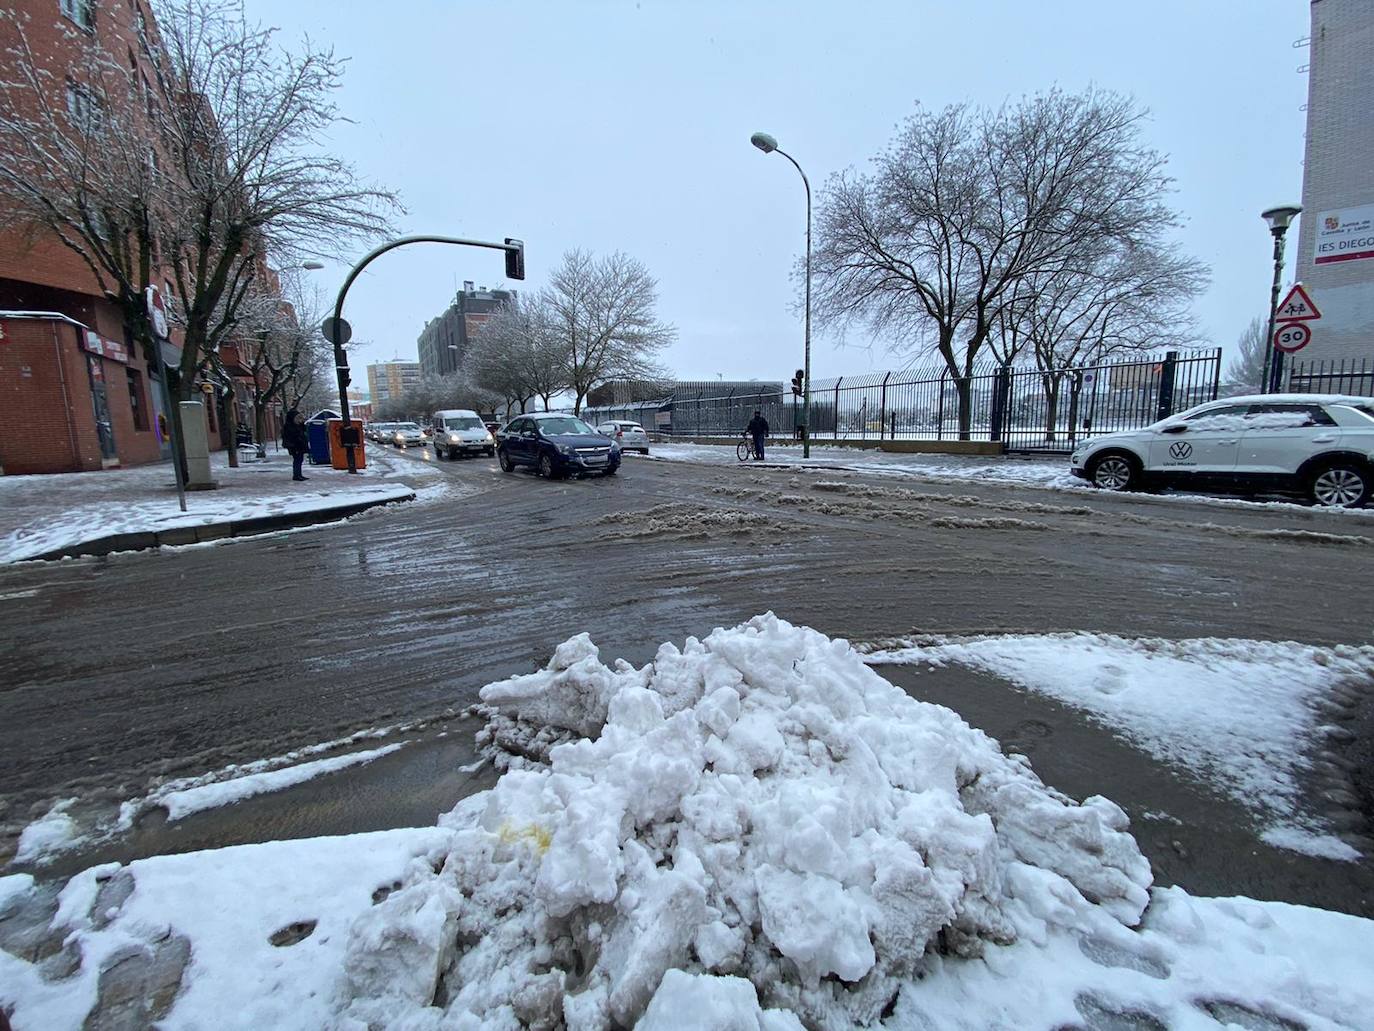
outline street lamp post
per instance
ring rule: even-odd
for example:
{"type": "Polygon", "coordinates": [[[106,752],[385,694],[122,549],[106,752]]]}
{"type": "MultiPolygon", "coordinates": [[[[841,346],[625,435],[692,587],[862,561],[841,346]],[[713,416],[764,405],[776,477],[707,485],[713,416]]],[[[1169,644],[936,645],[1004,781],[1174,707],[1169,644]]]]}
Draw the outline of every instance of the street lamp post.
{"type": "Polygon", "coordinates": [[[811,277],[812,255],[812,201],[809,180],[796,160],[779,148],[776,139],[767,133],[757,132],[750,137],[751,143],[765,154],[777,152],[793,164],[803,181],[806,197],[805,306],[803,408],[802,429],[804,458],[810,457],[811,361],[811,277]]]}
{"type": "Polygon", "coordinates": [[[1273,275],[1266,342],[1263,381],[1261,387],[1263,393],[1276,393],[1280,388],[1284,355],[1275,347],[1274,340],[1284,258],[1284,238],[1293,218],[1303,211],[1300,205],[1283,205],[1265,210],[1261,216],[1268,223],[1273,239],[1273,275]]]}
{"type": "Polygon", "coordinates": [[[326,320],[324,333],[333,345],[340,400],[341,442],[345,449],[348,473],[357,474],[355,448],[360,444],[360,434],[351,424],[347,391],[351,379],[344,345],[347,341],[342,316],[343,306],[348,290],[368,264],[384,253],[408,244],[427,242],[501,250],[506,254],[506,278],[524,280],[524,246],[522,241],[509,238],[500,243],[433,235],[415,235],[396,239],[378,247],[363,257],[352,269],[342,285],[336,300],[332,319],[326,320]]]}

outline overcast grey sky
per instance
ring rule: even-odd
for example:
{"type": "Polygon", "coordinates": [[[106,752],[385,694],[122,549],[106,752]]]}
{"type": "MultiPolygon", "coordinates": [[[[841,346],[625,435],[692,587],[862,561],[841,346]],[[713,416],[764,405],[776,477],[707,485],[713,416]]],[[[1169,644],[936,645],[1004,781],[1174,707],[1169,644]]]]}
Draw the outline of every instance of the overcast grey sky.
{"type": "MultiPolygon", "coordinates": [[[[281,28],[284,43],[307,35],[351,58],[338,105],[352,123],[337,127],[330,146],[354,160],[361,174],[399,191],[406,208],[401,230],[527,241],[528,287],[537,287],[565,249],[622,250],[646,263],[660,283],[661,312],[680,332],[665,361],[678,376],[785,379],[800,363],[802,333],[788,270],[804,249],[804,202],[800,181],[786,160],[751,148],[750,132],[768,130],[806,168],[817,191],[831,172],[868,161],[917,102],[935,108],[961,100],[988,104],[1057,86],[1071,91],[1094,85],[1133,95],[1151,111],[1146,140],[1169,155],[1185,249],[1213,266],[1213,282],[1195,309],[1208,339],[1228,347],[1266,302],[1271,259],[1262,208],[1300,199],[1307,50],[1291,46],[1308,31],[1308,4],[1299,0],[1120,2],[658,2],[506,2],[245,0],[249,17],[281,28]]],[[[385,256],[351,290],[345,314],[355,328],[354,364],[414,355],[423,322],[444,310],[459,282],[506,286],[499,253],[416,246],[385,256]]],[[[852,333],[846,345],[818,337],[812,358],[816,378],[901,363],[852,333]]],[[[342,265],[310,274],[333,298],[346,267],[342,265]]]]}

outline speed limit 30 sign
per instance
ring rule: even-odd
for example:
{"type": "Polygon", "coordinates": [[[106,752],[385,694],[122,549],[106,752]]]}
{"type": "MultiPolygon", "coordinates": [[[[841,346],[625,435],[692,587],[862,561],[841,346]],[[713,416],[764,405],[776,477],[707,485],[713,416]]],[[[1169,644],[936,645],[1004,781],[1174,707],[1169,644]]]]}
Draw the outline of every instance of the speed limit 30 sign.
{"type": "Polygon", "coordinates": [[[1276,329],[1272,345],[1278,350],[1285,353],[1293,353],[1299,351],[1310,343],[1312,338],[1312,331],[1304,322],[1282,323],[1276,329]]]}

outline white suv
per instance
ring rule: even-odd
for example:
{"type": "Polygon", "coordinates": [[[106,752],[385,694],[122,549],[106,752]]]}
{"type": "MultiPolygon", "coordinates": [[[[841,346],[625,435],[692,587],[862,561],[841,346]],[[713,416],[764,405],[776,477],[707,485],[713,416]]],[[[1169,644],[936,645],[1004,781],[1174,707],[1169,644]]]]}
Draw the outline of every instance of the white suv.
{"type": "Polygon", "coordinates": [[[1336,395],[1273,394],[1229,398],[1204,404],[1139,430],[1105,435],[1079,444],[1071,456],[1072,472],[1103,489],[1118,491],[1158,486],[1298,492],[1321,506],[1351,508],[1366,505],[1374,488],[1374,399],[1336,395]]]}

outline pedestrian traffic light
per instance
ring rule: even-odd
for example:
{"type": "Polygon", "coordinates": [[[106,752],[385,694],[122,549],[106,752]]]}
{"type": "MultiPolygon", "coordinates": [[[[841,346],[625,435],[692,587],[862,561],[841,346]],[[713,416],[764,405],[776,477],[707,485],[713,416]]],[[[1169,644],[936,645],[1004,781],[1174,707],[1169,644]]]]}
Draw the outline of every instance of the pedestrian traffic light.
{"type": "Polygon", "coordinates": [[[506,249],[505,257],[506,278],[516,280],[525,280],[525,266],[523,241],[505,237],[505,244],[513,246],[514,249],[506,249]]]}
{"type": "Polygon", "coordinates": [[[798,369],[793,378],[791,384],[792,393],[800,398],[804,393],[804,370],[798,369]]]}

